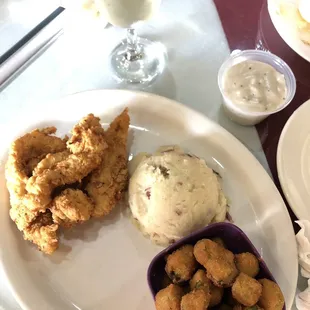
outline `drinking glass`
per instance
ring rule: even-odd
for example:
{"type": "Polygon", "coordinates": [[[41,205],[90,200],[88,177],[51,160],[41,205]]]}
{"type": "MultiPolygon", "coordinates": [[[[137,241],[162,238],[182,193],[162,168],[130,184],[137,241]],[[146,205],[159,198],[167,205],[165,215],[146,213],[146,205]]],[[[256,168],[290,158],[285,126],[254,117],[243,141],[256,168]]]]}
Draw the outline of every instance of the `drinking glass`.
{"type": "Polygon", "coordinates": [[[152,81],[163,72],[166,62],[166,55],[164,46],[158,42],[153,42],[147,39],[138,37],[133,25],[140,21],[145,21],[151,19],[158,11],[162,0],[96,0],[100,11],[107,20],[113,25],[118,27],[127,28],[127,38],[120,42],[113,50],[110,55],[110,61],[112,70],[116,78],[121,81],[127,83],[148,83],[152,81]]]}

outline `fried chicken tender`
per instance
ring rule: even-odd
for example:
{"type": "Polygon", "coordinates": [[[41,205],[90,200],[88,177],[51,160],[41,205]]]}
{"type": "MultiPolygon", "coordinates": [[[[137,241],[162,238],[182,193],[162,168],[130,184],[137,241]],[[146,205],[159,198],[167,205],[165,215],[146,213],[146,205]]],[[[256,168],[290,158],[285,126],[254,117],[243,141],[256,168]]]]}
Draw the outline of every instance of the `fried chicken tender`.
{"type": "Polygon", "coordinates": [[[15,223],[17,227],[20,231],[22,231],[26,228],[35,220],[39,213],[40,212],[35,212],[28,209],[22,202],[23,201],[17,201],[14,203],[11,202],[11,208],[9,212],[11,218],[15,223]]]}
{"type": "Polygon", "coordinates": [[[174,284],[170,284],[169,286],[161,290],[156,294],[155,298],[155,302],[156,310],[181,310],[181,300],[183,293],[183,289],[178,286],[174,284]]]}
{"type": "Polygon", "coordinates": [[[32,174],[33,169],[40,160],[50,153],[60,152],[66,148],[66,141],[55,136],[51,136],[56,132],[56,127],[48,127],[41,130],[37,129],[19,138],[12,143],[10,148],[5,172],[7,182],[7,186],[11,196],[14,195],[20,197],[26,193],[26,189],[25,189],[28,179],[32,174]]]}
{"type": "Polygon", "coordinates": [[[57,235],[58,225],[53,223],[52,216],[51,212],[48,210],[44,213],[40,213],[34,221],[24,231],[24,239],[32,242],[37,245],[40,250],[46,254],[52,254],[58,247],[58,239],[57,235]]]}
{"type": "Polygon", "coordinates": [[[93,201],[82,191],[78,189],[69,189],[64,190],[60,195],[54,198],[50,206],[50,211],[52,212],[53,222],[68,228],[78,223],[82,223],[90,219],[94,206],[93,201]]]}
{"type": "Polygon", "coordinates": [[[230,287],[239,273],[234,262],[234,254],[211,240],[207,239],[202,239],[195,244],[194,249],[194,255],[197,261],[206,268],[208,277],[213,283],[215,285],[219,287],[230,287]]]}
{"type": "Polygon", "coordinates": [[[29,210],[23,203],[23,196],[27,193],[26,188],[26,184],[29,178],[32,174],[34,168],[40,160],[50,153],[58,152],[66,149],[66,140],[51,135],[56,132],[56,127],[48,127],[41,130],[37,129],[19,138],[13,142],[10,149],[5,171],[7,185],[10,195],[10,205],[11,203],[10,215],[11,219],[15,222],[19,230],[23,230],[29,226],[38,215],[38,212],[29,210]]]}
{"type": "Polygon", "coordinates": [[[256,280],[241,272],[235,281],[232,287],[232,294],[234,299],[238,301],[242,305],[250,307],[255,305],[258,301],[262,293],[262,285],[256,280]]]}
{"type": "Polygon", "coordinates": [[[105,134],[105,137],[108,145],[108,149],[104,154],[102,163],[100,167],[91,173],[90,180],[86,187],[86,190],[95,203],[95,207],[93,213],[93,217],[100,217],[108,215],[112,211],[116,204],[121,198],[123,192],[127,186],[128,178],[128,170],[127,165],[128,161],[127,150],[127,142],[130,119],[127,107],[111,124],[105,134]]]}
{"type": "Polygon", "coordinates": [[[187,294],[182,297],[181,304],[181,309],[184,310],[205,310],[209,307],[210,299],[210,294],[204,290],[202,289],[194,289],[194,290],[187,294]]]}
{"type": "Polygon", "coordinates": [[[189,280],[192,276],[197,266],[197,263],[194,256],[193,249],[194,249],[192,245],[184,245],[179,249],[172,253],[167,258],[165,269],[166,273],[175,284],[179,284],[189,280]]]}
{"type": "Polygon", "coordinates": [[[262,293],[260,298],[258,302],[258,305],[265,310],[282,310],[285,302],[284,297],[280,288],[276,283],[270,280],[266,279],[261,279],[257,281],[262,285],[262,293]]]}
{"type": "Polygon", "coordinates": [[[245,253],[237,254],[235,255],[235,259],[236,265],[239,271],[244,273],[253,278],[255,278],[259,272],[259,264],[258,260],[254,254],[247,252],[245,253]]]}
{"type": "Polygon", "coordinates": [[[67,143],[68,150],[54,154],[49,154],[38,164],[34,170],[33,175],[27,182],[26,187],[27,193],[24,198],[24,202],[29,210],[44,212],[51,201],[51,195],[54,189],[61,185],[70,184],[80,181],[101,164],[104,152],[107,147],[103,134],[104,132],[99,119],[92,114],[90,114],[81,120],[79,124],[74,127],[72,131],[72,136],[67,143]]]}

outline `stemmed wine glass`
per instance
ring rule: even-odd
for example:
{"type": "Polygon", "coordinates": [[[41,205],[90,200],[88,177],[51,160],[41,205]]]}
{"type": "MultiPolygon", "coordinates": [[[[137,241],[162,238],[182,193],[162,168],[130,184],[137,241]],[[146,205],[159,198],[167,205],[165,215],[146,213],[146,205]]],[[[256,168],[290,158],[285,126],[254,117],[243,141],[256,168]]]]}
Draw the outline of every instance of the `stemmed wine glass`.
{"type": "Polygon", "coordinates": [[[127,83],[148,83],[152,81],[163,72],[166,62],[166,55],[164,46],[157,42],[153,42],[147,39],[138,37],[133,25],[138,22],[148,20],[159,10],[161,0],[96,0],[98,7],[103,15],[112,25],[124,28],[127,28],[127,38],[120,42],[113,50],[110,55],[110,61],[112,70],[116,78],[121,81],[127,83]]]}

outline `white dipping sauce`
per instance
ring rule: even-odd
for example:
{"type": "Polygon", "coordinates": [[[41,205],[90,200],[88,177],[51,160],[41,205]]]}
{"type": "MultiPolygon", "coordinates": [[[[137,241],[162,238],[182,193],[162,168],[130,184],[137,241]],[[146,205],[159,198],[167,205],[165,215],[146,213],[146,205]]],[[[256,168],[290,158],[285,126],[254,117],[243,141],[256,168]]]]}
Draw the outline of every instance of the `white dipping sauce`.
{"type": "Polygon", "coordinates": [[[161,0],[95,0],[98,6],[100,11],[103,15],[112,25],[125,28],[129,27],[136,22],[150,19],[159,9],[161,0]]]}
{"type": "Polygon", "coordinates": [[[235,105],[244,110],[251,112],[263,112],[276,110],[279,106],[283,104],[286,98],[287,93],[287,89],[284,75],[275,70],[272,66],[262,62],[248,60],[250,61],[244,61],[233,66],[224,74],[223,88],[225,96],[235,105]]]}

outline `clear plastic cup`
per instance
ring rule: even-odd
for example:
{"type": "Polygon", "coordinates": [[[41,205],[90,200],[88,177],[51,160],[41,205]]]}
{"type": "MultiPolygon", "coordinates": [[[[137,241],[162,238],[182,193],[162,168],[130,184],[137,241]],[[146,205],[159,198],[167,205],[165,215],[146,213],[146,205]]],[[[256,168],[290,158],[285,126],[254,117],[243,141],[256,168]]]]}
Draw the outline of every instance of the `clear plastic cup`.
{"type": "Polygon", "coordinates": [[[218,73],[218,83],[223,99],[223,109],[227,116],[233,121],[241,125],[248,126],[257,124],[268,117],[270,115],[278,112],[284,109],[291,102],[295,95],[296,91],[296,79],[290,67],[281,59],[277,56],[269,52],[258,50],[246,50],[242,51],[238,50],[232,52],[230,56],[222,65],[218,73]],[[237,64],[247,60],[259,61],[270,65],[273,67],[285,77],[287,92],[286,100],[277,109],[264,112],[249,111],[241,108],[235,104],[228,98],[226,97],[223,89],[224,75],[228,69],[237,64]]]}

